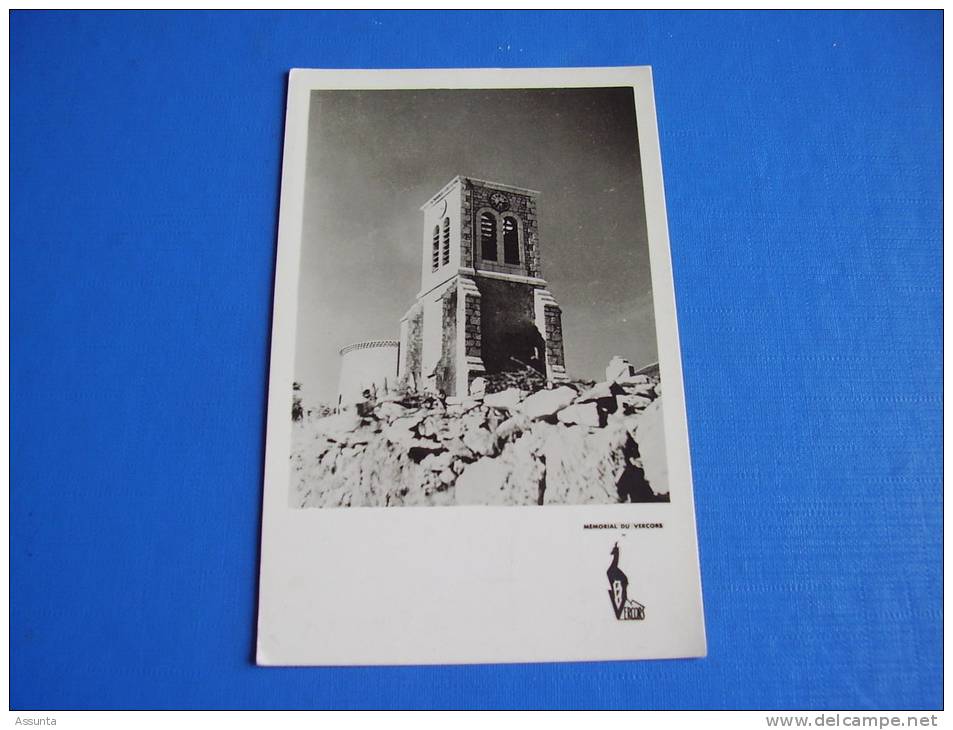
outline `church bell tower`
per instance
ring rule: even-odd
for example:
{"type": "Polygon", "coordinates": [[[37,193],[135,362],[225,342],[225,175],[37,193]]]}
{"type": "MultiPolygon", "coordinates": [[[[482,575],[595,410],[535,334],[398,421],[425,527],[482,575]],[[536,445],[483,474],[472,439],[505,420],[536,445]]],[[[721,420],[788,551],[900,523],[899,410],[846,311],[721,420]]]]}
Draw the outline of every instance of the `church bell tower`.
{"type": "Polygon", "coordinates": [[[414,304],[401,320],[398,377],[412,379],[418,390],[461,396],[468,394],[470,384],[477,376],[532,367],[553,383],[568,380],[565,372],[560,309],[541,276],[536,198],[537,191],[460,176],[454,178],[420,208],[423,214],[421,285],[414,304]]]}

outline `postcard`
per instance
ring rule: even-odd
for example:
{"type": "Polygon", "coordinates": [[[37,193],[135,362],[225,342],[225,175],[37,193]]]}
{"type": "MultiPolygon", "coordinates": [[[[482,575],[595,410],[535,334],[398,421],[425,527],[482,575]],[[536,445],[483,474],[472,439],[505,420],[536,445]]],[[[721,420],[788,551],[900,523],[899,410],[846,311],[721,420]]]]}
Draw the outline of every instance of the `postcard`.
{"type": "Polygon", "coordinates": [[[265,467],[257,660],[260,665],[352,665],[607,660],[705,656],[706,648],[683,383],[652,77],[649,67],[575,69],[295,70],[290,73],[281,188],[265,467]]]}

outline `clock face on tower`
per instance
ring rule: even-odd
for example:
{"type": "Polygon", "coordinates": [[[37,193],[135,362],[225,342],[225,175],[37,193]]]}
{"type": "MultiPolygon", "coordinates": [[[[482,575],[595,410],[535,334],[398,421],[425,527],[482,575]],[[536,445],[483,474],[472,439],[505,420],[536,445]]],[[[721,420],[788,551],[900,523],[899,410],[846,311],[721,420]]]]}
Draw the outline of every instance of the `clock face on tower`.
{"type": "Polygon", "coordinates": [[[509,206],[509,200],[503,193],[495,192],[490,197],[490,202],[493,208],[499,211],[506,210],[509,206]]]}

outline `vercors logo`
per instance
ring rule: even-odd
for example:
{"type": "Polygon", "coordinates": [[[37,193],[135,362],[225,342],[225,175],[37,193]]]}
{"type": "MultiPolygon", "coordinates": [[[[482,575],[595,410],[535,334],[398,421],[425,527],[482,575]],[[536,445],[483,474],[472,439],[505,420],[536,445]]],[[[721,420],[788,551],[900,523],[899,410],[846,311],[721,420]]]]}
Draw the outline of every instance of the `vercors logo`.
{"type": "Polygon", "coordinates": [[[645,606],[628,598],[628,579],[626,575],[619,567],[620,551],[617,542],[611,551],[612,561],[607,571],[607,575],[610,587],[609,595],[616,618],[621,621],[644,620],[645,616],[645,606]]]}

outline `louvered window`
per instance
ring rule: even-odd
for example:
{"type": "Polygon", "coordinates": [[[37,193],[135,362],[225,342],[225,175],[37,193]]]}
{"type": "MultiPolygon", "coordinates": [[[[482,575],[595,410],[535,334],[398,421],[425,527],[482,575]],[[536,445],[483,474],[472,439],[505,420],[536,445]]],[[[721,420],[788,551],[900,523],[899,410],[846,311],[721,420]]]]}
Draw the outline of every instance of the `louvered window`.
{"type": "Polygon", "coordinates": [[[481,256],[484,260],[493,261],[497,261],[497,226],[495,216],[488,212],[483,212],[480,217],[481,256]]]}
{"type": "Polygon", "coordinates": [[[503,235],[504,263],[517,265],[520,263],[519,242],[518,224],[516,219],[510,216],[503,218],[503,235]]]}
{"type": "Polygon", "coordinates": [[[446,265],[449,264],[450,256],[450,221],[448,217],[445,217],[443,221],[442,253],[442,265],[446,265]]]}

